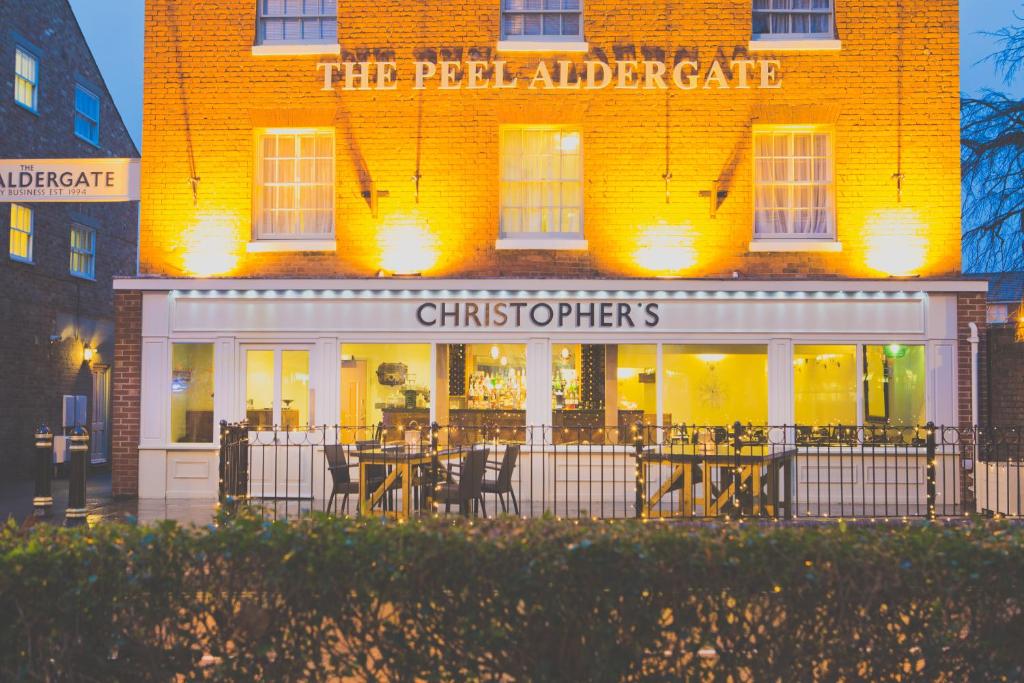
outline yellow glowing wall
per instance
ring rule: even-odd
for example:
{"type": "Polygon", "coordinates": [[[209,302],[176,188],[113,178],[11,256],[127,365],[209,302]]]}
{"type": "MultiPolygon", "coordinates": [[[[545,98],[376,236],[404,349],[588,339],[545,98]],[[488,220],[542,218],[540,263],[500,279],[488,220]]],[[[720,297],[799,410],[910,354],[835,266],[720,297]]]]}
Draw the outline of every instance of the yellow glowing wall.
{"type": "Polygon", "coordinates": [[[704,425],[730,425],[737,421],[744,424],[765,425],[768,421],[768,365],[767,348],[762,346],[669,345],[664,347],[665,387],[665,413],[671,416],[672,423],[704,425]]]}
{"type": "MultiPolygon", "coordinates": [[[[188,2],[153,0],[147,6],[141,269],[144,274],[209,276],[374,276],[380,269],[437,276],[727,276],[737,270],[748,276],[838,275],[852,277],[953,274],[960,269],[958,8],[956,0],[905,0],[902,4],[837,2],[836,27],[842,50],[759,54],[781,60],[781,89],[564,92],[412,89],[412,60],[440,46],[451,59],[493,56],[499,37],[499,2],[455,3],[439,0],[349,0],[339,3],[339,34],[345,59],[394,59],[400,63],[398,89],[385,92],[323,92],[318,56],[253,57],[255,1],[188,2]],[[839,253],[749,253],[752,230],[752,128],[753,124],[824,123],[835,130],[839,253]],[[518,123],[576,125],[583,139],[585,252],[502,252],[495,249],[499,223],[499,126],[518,123]],[[249,253],[253,169],[253,131],[258,128],[330,126],[336,130],[336,253],[249,253]],[[363,194],[381,190],[376,218],[363,194]],[[902,204],[893,176],[904,174],[902,204]],[[714,186],[722,195],[713,212],[710,195],[714,186]]],[[[584,27],[592,54],[627,59],[656,55],[671,62],[682,47],[705,66],[719,53],[727,58],[746,51],[751,32],[751,0],[635,0],[625,12],[621,0],[588,0],[584,27]]],[[[503,54],[511,73],[532,74],[538,55],[503,54]]],[[[581,55],[544,55],[549,60],[584,61],[581,55]]]]}
{"type": "Polygon", "coordinates": [[[797,346],[794,350],[794,371],[795,417],[797,424],[814,426],[835,425],[857,425],[857,386],[860,376],[857,366],[857,348],[853,346],[797,346]]]}

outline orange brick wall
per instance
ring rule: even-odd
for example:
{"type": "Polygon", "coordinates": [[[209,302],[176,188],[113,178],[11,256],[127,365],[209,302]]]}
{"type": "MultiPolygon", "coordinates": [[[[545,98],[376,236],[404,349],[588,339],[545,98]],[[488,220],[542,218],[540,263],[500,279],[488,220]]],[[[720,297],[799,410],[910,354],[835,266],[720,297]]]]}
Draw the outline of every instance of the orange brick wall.
{"type": "MultiPolygon", "coordinates": [[[[633,277],[656,274],[641,265],[636,255],[648,230],[663,226],[693,253],[693,266],[672,271],[677,276],[840,277],[885,277],[870,256],[880,234],[910,232],[926,256],[913,274],[936,277],[960,272],[958,9],[956,0],[836,0],[841,52],[779,53],[783,87],[777,90],[614,91],[582,92],[412,90],[412,61],[443,50],[453,58],[493,58],[499,39],[499,1],[349,0],[339,3],[339,34],[344,59],[393,58],[399,62],[401,84],[396,92],[321,92],[320,57],[253,57],[256,1],[192,2],[153,0],[147,3],[144,162],[141,268],[144,274],[261,277],[373,276],[382,265],[382,235],[412,221],[435,239],[438,255],[425,276],[633,277]],[[835,129],[839,254],[751,254],[751,128],[754,123],[831,123],[835,129]],[[498,126],[515,122],[573,124],[582,129],[585,176],[584,227],[590,251],[556,254],[495,251],[498,228],[498,126]],[[337,254],[249,254],[254,127],[334,126],[337,143],[336,222],[337,254]],[[361,194],[372,183],[389,193],[375,219],[361,194]],[[708,199],[698,196],[717,180],[728,195],[712,219],[708,199]],[[897,204],[895,174],[900,146],[906,180],[902,204],[897,204]],[[665,202],[666,149],[673,176],[670,204],[665,202]],[[418,205],[411,179],[418,169],[422,179],[418,205]],[[193,173],[201,179],[195,203],[188,180],[193,173]]],[[[705,68],[721,49],[725,61],[746,49],[750,36],[751,0],[588,0],[584,29],[594,58],[663,53],[671,64],[680,51],[697,56],[705,68]]],[[[504,55],[519,76],[531,76],[538,57],[504,55]]],[[[584,57],[545,55],[548,62],[584,57]]]]}

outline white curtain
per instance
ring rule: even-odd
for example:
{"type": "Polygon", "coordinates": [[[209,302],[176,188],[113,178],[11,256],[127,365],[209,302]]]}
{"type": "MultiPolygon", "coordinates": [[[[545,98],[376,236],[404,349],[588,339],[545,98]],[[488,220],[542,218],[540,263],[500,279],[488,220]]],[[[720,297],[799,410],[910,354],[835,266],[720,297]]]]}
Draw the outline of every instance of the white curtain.
{"type": "Polygon", "coordinates": [[[582,161],[580,153],[581,139],[578,131],[558,128],[510,128],[502,133],[502,193],[501,200],[502,218],[501,231],[505,235],[521,234],[578,233],[582,232],[582,161]]]}
{"type": "Polygon", "coordinates": [[[254,231],[257,239],[295,239],[329,237],[333,235],[334,211],[334,136],[332,130],[294,133],[264,133],[258,141],[258,157],[255,181],[254,231]]]}
{"type": "Polygon", "coordinates": [[[828,135],[824,133],[804,132],[774,132],[755,134],[755,234],[760,237],[806,236],[823,237],[830,235],[832,228],[832,200],[831,153],[828,135]]]}

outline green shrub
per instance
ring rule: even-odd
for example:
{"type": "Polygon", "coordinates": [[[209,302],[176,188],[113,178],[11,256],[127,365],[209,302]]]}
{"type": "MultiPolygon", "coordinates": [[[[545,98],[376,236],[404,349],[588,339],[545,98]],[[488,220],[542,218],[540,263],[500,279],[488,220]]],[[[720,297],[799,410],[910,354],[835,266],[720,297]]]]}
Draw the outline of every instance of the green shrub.
{"type": "Polygon", "coordinates": [[[539,681],[818,680],[1022,680],[1024,668],[1024,528],[1006,524],[770,527],[760,526],[688,526],[501,520],[473,524],[440,520],[404,525],[311,517],[295,523],[267,523],[246,513],[211,531],[181,528],[171,523],[148,527],[102,525],[87,531],[39,526],[25,533],[10,525],[0,533],[0,680],[323,680],[344,675],[358,680],[423,681],[503,680],[539,681]]]}

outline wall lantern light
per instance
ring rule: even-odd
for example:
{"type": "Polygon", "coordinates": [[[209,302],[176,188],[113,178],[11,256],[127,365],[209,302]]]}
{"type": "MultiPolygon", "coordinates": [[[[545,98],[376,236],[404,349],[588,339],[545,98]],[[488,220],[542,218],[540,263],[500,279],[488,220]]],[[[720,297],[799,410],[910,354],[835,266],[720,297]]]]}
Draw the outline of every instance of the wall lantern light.
{"type": "Polygon", "coordinates": [[[84,362],[89,363],[93,360],[95,353],[95,349],[90,346],[89,344],[85,344],[83,348],[83,356],[84,362]]]}

